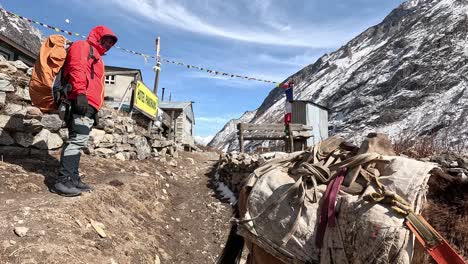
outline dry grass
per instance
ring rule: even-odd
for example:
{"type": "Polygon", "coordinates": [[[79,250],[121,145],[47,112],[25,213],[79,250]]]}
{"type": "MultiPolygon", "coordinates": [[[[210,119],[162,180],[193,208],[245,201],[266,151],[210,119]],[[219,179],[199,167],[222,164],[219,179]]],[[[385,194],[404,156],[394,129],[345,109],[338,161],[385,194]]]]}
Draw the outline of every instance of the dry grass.
{"type": "Polygon", "coordinates": [[[466,259],[468,259],[468,182],[462,180],[439,171],[430,178],[429,183],[429,191],[427,197],[428,201],[422,214],[425,218],[450,244],[453,247],[466,259]]]}
{"type": "MultiPolygon", "coordinates": [[[[450,176],[443,167],[442,170],[434,170],[429,182],[429,191],[427,195],[427,201],[422,215],[466,260],[468,257],[468,182],[464,181],[459,177],[450,176]]],[[[417,159],[433,157],[443,154],[449,154],[449,156],[459,157],[468,154],[468,142],[460,141],[456,143],[448,139],[441,139],[434,136],[414,137],[401,135],[400,137],[394,140],[394,147],[397,154],[404,155],[417,159]]],[[[421,254],[422,247],[417,246],[417,248],[413,263],[434,263],[432,259],[426,254],[421,254]]]]}

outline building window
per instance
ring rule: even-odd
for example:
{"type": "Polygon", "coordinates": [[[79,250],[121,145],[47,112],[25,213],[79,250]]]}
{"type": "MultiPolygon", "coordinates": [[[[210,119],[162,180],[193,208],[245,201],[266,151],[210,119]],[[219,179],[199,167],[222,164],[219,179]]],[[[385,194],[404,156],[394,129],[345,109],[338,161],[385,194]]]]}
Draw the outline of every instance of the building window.
{"type": "Polygon", "coordinates": [[[13,60],[13,57],[14,55],[12,51],[2,46],[0,46],[0,56],[2,56],[7,60],[13,60]]]}
{"type": "Polygon", "coordinates": [[[115,84],[115,75],[108,75],[106,76],[105,77],[105,84],[115,84]]]}
{"type": "Polygon", "coordinates": [[[28,59],[20,55],[18,56],[18,60],[20,60],[24,62],[27,66],[32,67],[34,66],[34,61],[28,59]]]}

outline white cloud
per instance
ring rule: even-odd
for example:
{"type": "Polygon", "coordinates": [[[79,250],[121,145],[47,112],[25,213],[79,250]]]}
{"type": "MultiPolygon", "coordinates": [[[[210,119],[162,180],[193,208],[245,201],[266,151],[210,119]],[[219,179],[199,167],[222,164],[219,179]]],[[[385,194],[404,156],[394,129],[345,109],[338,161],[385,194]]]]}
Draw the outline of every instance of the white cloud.
{"type": "MultiPolygon", "coordinates": [[[[272,45],[306,47],[335,47],[351,37],[352,33],[337,25],[296,25],[284,18],[285,22],[281,21],[281,14],[271,14],[269,1],[253,1],[249,8],[256,10],[260,14],[257,18],[252,13],[243,14],[244,2],[234,6],[229,2],[224,1],[215,3],[200,0],[193,3],[170,0],[109,0],[113,6],[118,6],[124,11],[151,21],[183,29],[192,32],[247,42],[272,45]]],[[[288,20],[294,20],[290,16],[288,20]]]]}
{"type": "Polygon", "coordinates": [[[300,54],[285,58],[282,58],[265,53],[262,53],[257,55],[258,61],[266,62],[266,63],[283,65],[294,66],[298,66],[303,67],[315,62],[319,57],[319,56],[323,55],[323,52],[311,53],[313,52],[307,51],[305,52],[300,54]]]}
{"type": "MultiPolygon", "coordinates": [[[[208,79],[212,80],[220,85],[232,88],[245,89],[266,88],[271,89],[276,84],[272,83],[269,83],[252,80],[245,79],[234,77],[227,76],[217,75],[211,73],[199,71],[193,71],[186,75],[188,78],[199,79],[208,79]]],[[[271,75],[263,73],[258,73],[252,72],[248,74],[247,73],[248,77],[253,77],[259,79],[275,81],[281,81],[288,75],[284,73],[284,76],[271,75]]]]}
{"type": "Polygon", "coordinates": [[[219,117],[197,117],[196,120],[197,122],[202,123],[220,124],[224,124],[228,122],[230,119],[231,118],[219,117]]]}

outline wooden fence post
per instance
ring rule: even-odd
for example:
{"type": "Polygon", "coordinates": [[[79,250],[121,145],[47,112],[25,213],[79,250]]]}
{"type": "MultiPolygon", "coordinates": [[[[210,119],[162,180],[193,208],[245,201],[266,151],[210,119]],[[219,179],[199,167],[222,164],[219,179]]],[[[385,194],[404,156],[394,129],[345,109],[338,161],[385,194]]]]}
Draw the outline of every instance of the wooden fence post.
{"type": "Polygon", "coordinates": [[[243,127],[243,123],[240,123],[237,125],[238,127],[239,140],[240,152],[243,153],[244,151],[244,144],[243,127]]]}
{"type": "Polygon", "coordinates": [[[289,151],[290,153],[294,152],[294,144],[293,133],[291,123],[288,123],[288,127],[289,143],[290,146],[289,151]]]}

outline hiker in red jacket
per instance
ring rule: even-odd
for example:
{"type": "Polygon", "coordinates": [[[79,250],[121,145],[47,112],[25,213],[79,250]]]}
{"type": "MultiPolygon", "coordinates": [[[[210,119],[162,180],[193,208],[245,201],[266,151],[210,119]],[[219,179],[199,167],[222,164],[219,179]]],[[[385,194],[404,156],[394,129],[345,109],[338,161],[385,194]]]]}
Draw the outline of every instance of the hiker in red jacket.
{"type": "Polygon", "coordinates": [[[79,165],[81,153],[81,149],[87,144],[91,128],[97,119],[97,114],[103,104],[104,98],[104,81],[105,77],[104,68],[102,57],[117,41],[117,37],[111,30],[104,26],[97,26],[91,30],[87,39],[74,42],[69,49],[64,68],[65,81],[73,86],[67,97],[71,102],[70,117],[66,120],[69,133],[69,139],[63,147],[60,159],[59,173],[55,183],[51,191],[55,192],[63,196],[78,196],[84,191],[91,191],[91,187],[81,181],[79,174],[79,165]]]}

